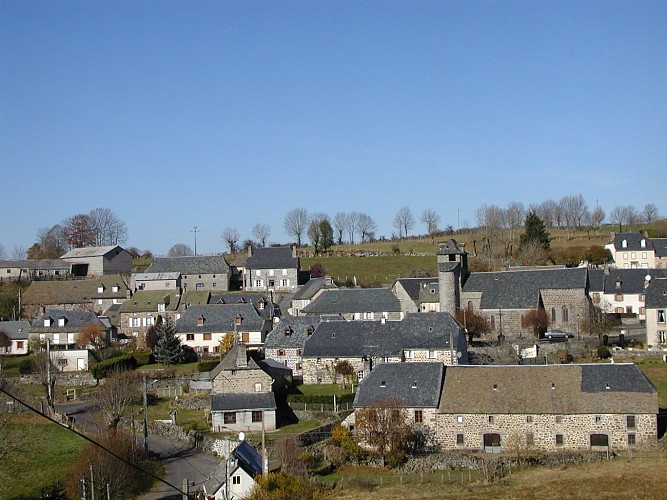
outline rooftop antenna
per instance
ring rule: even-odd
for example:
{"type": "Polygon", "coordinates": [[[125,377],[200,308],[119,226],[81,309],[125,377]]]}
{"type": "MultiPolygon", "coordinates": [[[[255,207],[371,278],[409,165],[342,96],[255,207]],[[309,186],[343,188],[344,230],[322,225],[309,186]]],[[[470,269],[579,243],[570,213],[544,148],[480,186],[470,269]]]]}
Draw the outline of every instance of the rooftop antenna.
{"type": "Polygon", "coordinates": [[[197,253],[197,236],[198,228],[195,224],[193,231],[190,231],[194,233],[194,254],[196,257],[197,253]]]}

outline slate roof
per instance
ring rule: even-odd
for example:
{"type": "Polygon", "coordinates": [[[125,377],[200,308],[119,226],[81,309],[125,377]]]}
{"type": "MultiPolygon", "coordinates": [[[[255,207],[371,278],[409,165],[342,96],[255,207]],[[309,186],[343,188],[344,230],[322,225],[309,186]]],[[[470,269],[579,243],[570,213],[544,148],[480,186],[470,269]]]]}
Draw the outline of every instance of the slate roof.
{"type": "Polygon", "coordinates": [[[378,401],[390,399],[396,399],[401,401],[403,407],[414,408],[438,408],[444,373],[444,367],[443,363],[415,362],[391,363],[378,364],[362,381],[358,386],[353,405],[355,408],[369,406],[378,401]]]}
{"type": "Polygon", "coordinates": [[[299,269],[299,259],[293,256],[292,248],[286,247],[267,247],[265,248],[258,248],[254,250],[252,255],[247,258],[244,266],[249,269],[299,269]]]}
{"type": "Polygon", "coordinates": [[[245,346],[239,344],[235,344],[234,346],[216,366],[209,374],[209,378],[213,381],[221,371],[254,370],[261,370],[261,369],[252,357],[248,355],[247,350],[245,350],[245,346]],[[238,355],[245,355],[247,362],[247,366],[242,367],[238,366],[238,355]],[[239,353],[239,349],[244,352],[239,353]]]}
{"type": "Polygon", "coordinates": [[[274,324],[274,328],[267,336],[264,343],[264,348],[303,348],[305,342],[310,336],[307,331],[312,328],[314,330],[320,322],[320,318],[304,316],[286,316],[281,318],[279,322],[274,324]],[[284,333],[287,329],[288,333],[284,333]]]}
{"type": "Polygon", "coordinates": [[[667,278],[660,279],[656,279],[647,287],[645,297],[645,307],[648,309],[667,308],[667,278]]]}
{"type": "Polygon", "coordinates": [[[661,269],[610,269],[608,275],[605,275],[604,290],[604,294],[640,294],[645,292],[646,276],[650,275],[652,281],[658,278],[665,278],[665,272],[661,269]]]}
{"type": "Polygon", "coordinates": [[[4,331],[11,340],[25,340],[29,338],[30,326],[30,321],[20,320],[22,321],[0,321],[0,331],[4,331]]]}
{"type": "Polygon", "coordinates": [[[48,309],[45,313],[33,320],[30,330],[31,333],[62,332],[71,332],[77,330],[86,325],[91,324],[97,324],[102,325],[98,317],[95,313],[88,311],[76,311],[57,309],[48,309]],[[53,321],[52,327],[44,327],[44,320],[50,317],[53,321]],[[58,318],[65,318],[66,320],[64,327],[58,327],[58,318]]]}
{"type": "Polygon", "coordinates": [[[70,265],[61,259],[41,259],[39,260],[0,260],[0,268],[21,268],[35,270],[68,270],[70,265]]]}
{"type": "Polygon", "coordinates": [[[273,392],[254,392],[250,393],[235,393],[215,394],[211,396],[211,411],[256,410],[264,409],[269,410],[275,410],[276,406],[275,397],[273,392]]]}
{"type": "Polygon", "coordinates": [[[168,311],[174,311],[178,309],[180,297],[175,291],[159,290],[139,290],[133,294],[131,298],[124,301],[120,306],[119,313],[144,312],[158,312],[158,304],[165,303],[165,298],[168,298],[168,305],[164,308],[168,311]]]}
{"type": "Polygon", "coordinates": [[[454,239],[450,238],[447,242],[439,244],[439,249],[438,254],[460,254],[465,253],[465,244],[461,244],[457,243],[454,239]]]}
{"type": "Polygon", "coordinates": [[[265,320],[261,318],[254,306],[251,304],[233,304],[227,305],[212,304],[208,305],[194,305],[187,308],[176,322],[175,326],[177,333],[210,332],[226,332],[234,330],[234,323],[236,316],[240,314],[242,318],[241,326],[237,327],[238,331],[262,331],[265,325],[265,320]],[[203,315],[204,321],[203,326],[198,326],[198,318],[203,315]]]}
{"type": "Polygon", "coordinates": [[[238,460],[238,466],[242,468],[246,473],[252,477],[260,475],[263,471],[262,464],[262,458],[260,454],[245,441],[243,441],[234,449],[233,454],[238,460]]]}
{"type": "Polygon", "coordinates": [[[92,300],[113,298],[125,300],[127,289],[125,283],[120,275],[105,275],[93,279],[71,280],[41,281],[33,281],[23,294],[23,304],[28,305],[36,305],[91,303],[92,300]],[[98,293],[98,286],[103,286],[105,291],[98,293]],[[118,292],[113,292],[113,285],[118,285],[118,292]]]}
{"type": "Polygon", "coordinates": [[[304,344],[302,357],[353,357],[370,356],[379,357],[400,355],[403,350],[420,349],[438,350],[450,349],[450,337],[454,343],[453,349],[462,352],[462,358],[466,355],[466,344],[465,333],[460,325],[447,313],[408,314],[402,321],[322,321],[316,328],[313,334],[304,344]]]}
{"type": "Polygon", "coordinates": [[[405,291],[412,300],[417,301],[419,300],[420,292],[424,287],[429,285],[438,283],[438,278],[430,277],[432,278],[402,278],[398,279],[396,283],[400,284],[405,291]]]}
{"type": "Polygon", "coordinates": [[[180,277],[181,273],[177,271],[173,272],[161,272],[141,273],[137,273],[133,274],[134,281],[145,281],[168,280],[176,280],[180,277]]]}
{"type": "Polygon", "coordinates": [[[651,241],[655,250],[656,257],[667,257],[667,238],[652,238],[651,241]]]}
{"type": "Polygon", "coordinates": [[[589,289],[590,292],[598,292],[603,293],[604,291],[605,273],[604,269],[588,269],[589,289]]]}
{"type": "Polygon", "coordinates": [[[250,303],[255,304],[262,301],[269,302],[269,301],[266,295],[262,293],[236,292],[232,292],[228,293],[211,293],[209,304],[231,304],[250,303]]]}
{"type": "Polygon", "coordinates": [[[616,233],[610,241],[610,242],[614,247],[616,251],[621,251],[644,250],[646,251],[654,249],[650,239],[640,233],[616,233]],[[622,243],[625,239],[627,246],[623,248],[622,243]],[[643,239],[645,242],[645,247],[640,246],[643,239]]]}
{"type": "Polygon", "coordinates": [[[439,413],[458,414],[587,414],[604,413],[619,414],[658,413],[657,391],[639,369],[633,364],[606,364],[598,363],[587,365],[564,364],[560,365],[512,365],[448,366],[445,370],[445,378],[439,408],[439,413]]]}
{"type": "Polygon", "coordinates": [[[482,292],[481,309],[525,309],[534,308],[539,305],[540,289],[575,289],[579,288],[587,291],[588,277],[587,268],[557,268],[554,269],[520,270],[496,272],[480,272],[471,274],[463,287],[463,292],[482,292]]]}
{"type": "Polygon", "coordinates": [[[125,250],[117,245],[113,245],[109,246],[91,247],[75,248],[69,251],[59,258],[63,259],[78,258],[101,257],[118,248],[124,251],[125,250]]]}
{"type": "Polygon", "coordinates": [[[158,257],[154,259],[150,266],[146,269],[146,273],[156,273],[179,272],[183,275],[198,274],[230,274],[230,267],[225,259],[224,255],[213,255],[209,256],[193,256],[171,257],[158,257]]]}
{"type": "Polygon", "coordinates": [[[186,306],[199,305],[205,305],[209,303],[211,295],[210,291],[206,290],[189,290],[181,296],[181,306],[188,305],[186,306]]]}
{"type": "Polygon", "coordinates": [[[329,288],[334,289],[338,287],[335,284],[329,283],[330,279],[325,277],[318,277],[316,278],[311,278],[293,294],[292,300],[308,300],[312,299],[314,295],[324,288],[329,288]]]}
{"type": "Polygon", "coordinates": [[[401,312],[401,307],[400,302],[390,289],[386,288],[354,288],[352,289],[335,289],[325,290],[315,299],[303,308],[302,311],[307,314],[335,314],[352,313],[375,312],[401,312]]]}

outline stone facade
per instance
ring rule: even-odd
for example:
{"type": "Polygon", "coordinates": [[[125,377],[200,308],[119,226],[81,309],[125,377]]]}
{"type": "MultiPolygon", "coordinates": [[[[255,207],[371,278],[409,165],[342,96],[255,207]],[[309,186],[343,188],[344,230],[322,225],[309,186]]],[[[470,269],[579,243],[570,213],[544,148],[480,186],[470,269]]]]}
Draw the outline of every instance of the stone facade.
{"type": "Polygon", "coordinates": [[[245,287],[245,291],[264,292],[274,291],[277,292],[287,292],[296,291],[298,284],[298,269],[294,268],[286,269],[246,269],[244,277],[245,287]]]}
{"type": "Polygon", "coordinates": [[[580,289],[542,289],[541,294],[545,309],[551,320],[550,328],[571,332],[576,332],[578,327],[578,322],[583,318],[588,318],[591,310],[591,300],[586,290],[580,289]]]}
{"type": "Polygon", "coordinates": [[[245,369],[229,370],[222,370],[212,381],[212,394],[264,392],[270,392],[272,381],[270,376],[258,367],[254,368],[249,363],[249,368],[245,369]]]}
{"type": "MultiPolygon", "coordinates": [[[[657,444],[657,418],[655,414],[581,414],[563,415],[541,414],[534,415],[518,414],[454,414],[438,413],[436,417],[436,439],[442,450],[462,450],[485,451],[485,435],[498,434],[500,448],[492,451],[538,450],[551,452],[562,450],[567,451],[597,449],[602,448],[592,446],[591,435],[605,435],[610,450],[626,450],[630,447],[652,448],[657,444]]],[[[601,443],[594,438],[593,445],[601,443]]]]}

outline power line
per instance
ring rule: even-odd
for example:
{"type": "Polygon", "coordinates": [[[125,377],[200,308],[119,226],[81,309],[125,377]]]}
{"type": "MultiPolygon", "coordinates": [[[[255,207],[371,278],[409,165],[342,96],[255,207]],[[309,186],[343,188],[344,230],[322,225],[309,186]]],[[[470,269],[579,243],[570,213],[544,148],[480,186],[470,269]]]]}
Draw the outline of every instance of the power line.
{"type": "MultiPolygon", "coordinates": [[[[159,481],[172,488],[183,495],[187,495],[184,491],[152,473],[141,468],[135,464],[130,462],[125,459],[91,438],[81,433],[70,427],[65,427],[65,428],[105,451],[122,462],[143,473],[159,481]]],[[[4,389],[0,387],[0,391],[31,411],[53,423],[63,427],[61,423],[34,408],[28,404],[4,389]]]]}

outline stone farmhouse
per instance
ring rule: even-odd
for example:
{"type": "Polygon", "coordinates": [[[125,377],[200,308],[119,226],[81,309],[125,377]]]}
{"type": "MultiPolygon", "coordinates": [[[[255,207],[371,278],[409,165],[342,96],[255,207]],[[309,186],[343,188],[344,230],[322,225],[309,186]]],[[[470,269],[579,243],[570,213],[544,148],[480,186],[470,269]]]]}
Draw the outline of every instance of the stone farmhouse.
{"type": "Polygon", "coordinates": [[[652,238],[651,241],[653,244],[655,251],[655,256],[656,260],[655,267],[663,269],[667,269],[667,238],[652,238]]]}
{"type": "Polygon", "coordinates": [[[359,384],[353,405],[355,411],[359,409],[386,403],[390,400],[399,404],[402,409],[406,412],[409,423],[434,429],[436,425],[436,417],[440,401],[441,392],[445,371],[445,366],[439,363],[416,362],[406,363],[380,364],[359,384]]]}
{"type": "Polygon", "coordinates": [[[231,277],[231,269],[223,255],[212,255],[210,256],[157,257],[146,270],[146,274],[173,273],[180,273],[182,293],[199,290],[218,291],[228,291],[231,277]]]}
{"type": "Polygon", "coordinates": [[[330,277],[322,277],[312,278],[302,285],[292,296],[290,306],[287,312],[293,316],[298,316],[302,314],[302,309],[308,305],[324,290],[337,288],[330,277]]]}
{"type": "Polygon", "coordinates": [[[8,337],[12,343],[7,347],[0,347],[0,353],[11,355],[21,355],[29,353],[29,340],[30,322],[23,320],[18,321],[0,321],[0,331],[4,332],[8,337]]]}
{"type": "Polygon", "coordinates": [[[319,318],[300,316],[287,316],[280,318],[280,322],[274,323],[273,329],[266,337],[264,344],[265,359],[270,359],[283,364],[291,369],[295,379],[303,380],[303,366],[302,355],[304,344],[309,337],[314,333],[316,327],[320,322],[319,318]]]}
{"type": "Polygon", "coordinates": [[[44,280],[66,278],[69,273],[69,265],[64,261],[60,259],[42,259],[40,260],[0,260],[0,282],[9,281],[23,281],[44,280]]]}
{"type": "Polygon", "coordinates": [[[392,292],[398,299],[401,305],[401,309],[404,313],[429,312],[440,312],[439,285],[437,278],[401,278],[396,281],[392,288],[392,292]]]}
{"type": "Polygon", "coordinates": [[[182,289],[180,272],[166,272],[164,273],[136,273],[132,274],[130,282],[130,288],[135,292],[145,290],[174,290],[181,294],[182,289]]]}
{"type": "Polygon", "coordinates": [[[135,339],[138,348],[146,348],[146,334],[149,328],[155,324],[159,315],[165,320],[175,321],[181,298],[176,291],[158,290],[141,290],[134,293],[132,297],[121,304],[118,313],[119,318],[117,323],[118,331],[128,338],[135,339]]]}
{"type": "Polygon", "coordinates": [[[272,391],[273,378],[263,370],[249,354],[244,343],[237,343],[225,356],[221,362],[210,372],[211,384],[211,402],[212,428],[214,432],[229,431],[254,431],[261,430],[263,425],[266,431],[276,430],[276,406],[275,397],[272,391]]]}
{"type": "Polygon", "coordinates": [[[281,312],[280,307],[269,300],[265,294],[259,293],[232,292],[223,294],[217,293],[211,295],[207,303],[214,305],[252,304],[262,318],[269,321],[273,321],[277,317],[281,317],[281,312]]]}
{"type": "Polygon", "coordinates": [[[198,355],[203,356],[220,352],[219,348],[220,343],[227,333],[232,333],[238,342],[242,342],[245,347],[256,349],[262,346],[265,338],[272,327],[271,321],[261,316],[253,304],[245,303],[235,304],[215,304],[191,306],[184,310],[177,320],[175,326],[177,335],[180,337],[182,344],[193,348],[198,355]]]}
{"type": "Polygon", "coordinates": [[[77,344],[80,330],[87,326],[92,325],[98,328],[105,333],[107,346],[110,342],[111,336],[108,326],[101,321],[95,313],[88,311],[74,311],[58,309],[50,309],[38,317],[32,322],[30,330],[30,338],[38,338],[41,344],[44,344],[48,339],[55,350],[61,350],[74,349],[77,344]]]}
{"type": "Polygon", "coordinates": [[[652,281],[650,285],[646,288],[646,300],[645,304],[646,310],[646,318],[647,344],[653,346],[667,346],[667,278],[660,278],[652,281]]]}
{"type": "Polygon", "coordinates": [[[24,315],[30,319],[37,317],[47,308],[77,311],[90,311],[102,316],[112,305],[123,303],[130,295],[130,291],[121,275],[106,275],[95,278],[77,280],[33,281],[23,294],[24,315]]]}
{"type": "Polygon", "coordinates": [[[534,366],[447,366],[435,427],[437,440],[443,449],[460,449],[491,452],[527,450],[555,451],[562,450],[625,450],[631,447],[654,447],[657,442],[657,422],[658,402],[656,389],[634,364],[590,364],[580,365],[565,364],[534,366]]]}
{"type": "Polygon", "coordinates": [[[301,309],[301,314],[306,316],[337,317],[348,320],[387,320],[394,321],[402,319],[404,315],[399,301],[389,288],[354,288],[350,289],[324,289],[306,306],[301,309]]]}
{"type": "Polygon", "coordinates": [[[266,248],[258,248],[253,251],[249,248],[250,255],[246,258],[243,279],[243,290],[248,291],[271,293],[295,292],[300,284],[300,261],[296,254],[296,247],[268,247],[266,248]]]}
{"type": "Polygon", "coordinates": [[[117,245],[111,246],[75,248],[71,250],[59,258],[68,264],[70,268],[70,274],[75,277],[88,277],[118,274],[127,274],[131,273],[133,266],[133,257],[129,252],[117,245]]]}
{"type": "MultiPolygon", "coordinates": [[[[651,239],[640,233],[611,233],[609,242],[605,246],[610,252],[617,269],[649,269],[663,266],[657,266],[656,257],[656,249],[651,239]]],[[[660,244],[660,250],[663,251],[664,247],[660,244]]]]}
{"type": "Polygon", "coordinates": [[[461,325],[447,313],[430,313],[428,314],[411,314],[401,321],[347,321],[337,320],[320,322],[304,344],[302,355],[302,375],[304,384],[325,383],[335,383],[337,379],[335,368],[337,362],[345,360],[352,365],[359,381],[363,380],[379,363],[415,362],[422,361],[451,365],[467,362],[467,353],[465,333],[461,325]]]}

